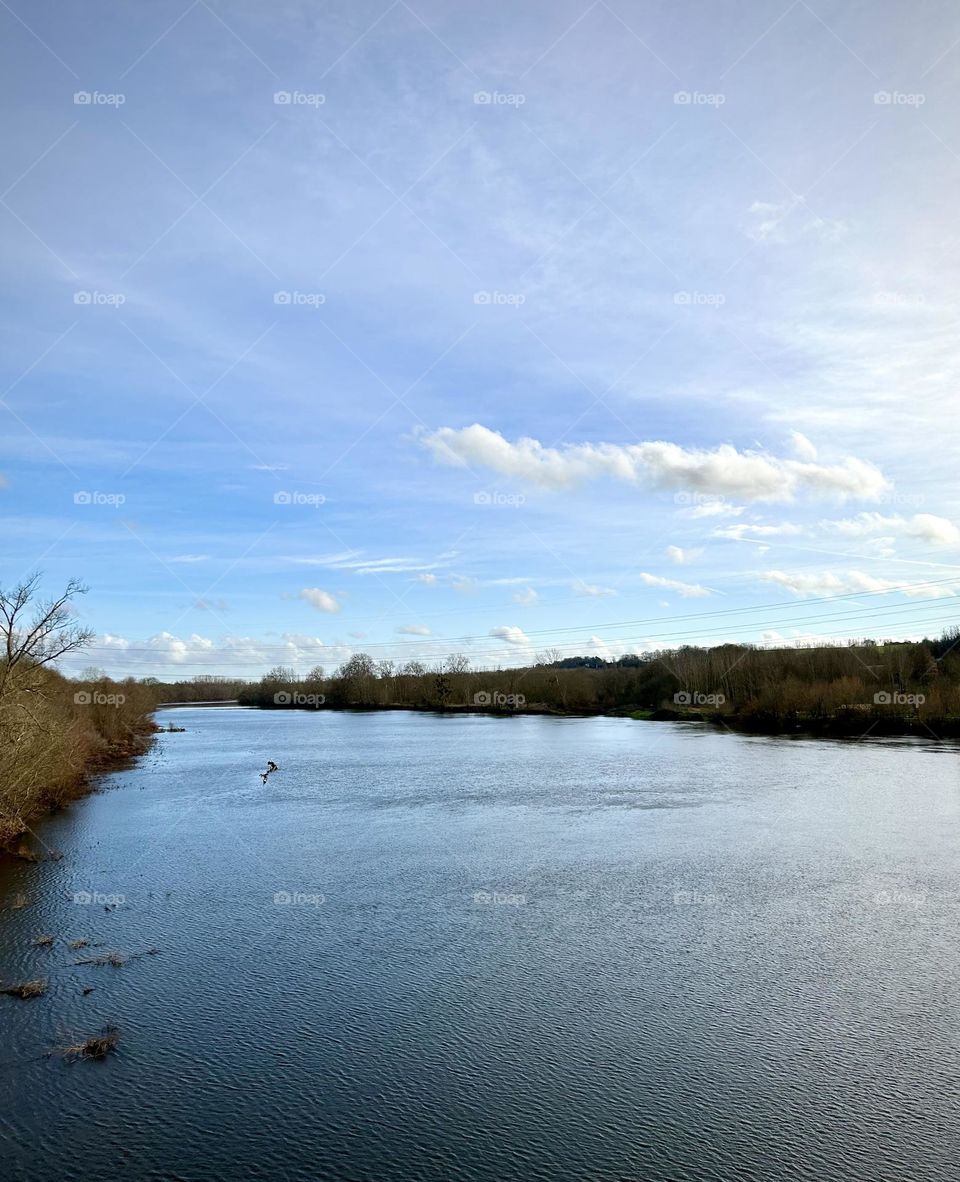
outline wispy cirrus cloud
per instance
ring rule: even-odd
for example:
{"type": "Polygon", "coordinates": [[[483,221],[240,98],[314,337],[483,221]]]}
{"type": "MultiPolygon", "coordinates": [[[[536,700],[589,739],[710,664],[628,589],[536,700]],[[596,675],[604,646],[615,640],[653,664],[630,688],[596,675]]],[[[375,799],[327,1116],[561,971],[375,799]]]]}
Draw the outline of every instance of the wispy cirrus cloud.
{"type": "MultiPolygon", "coordinates": [[[[299,556],[287,557],[287,561],[299,565],[314,566],[351,572],[359,575],[398,574],[414,573],[419,574],[435,571],[445,564],[441,561],[429,561],[409,556],[392,556],[376,558],[366,557],[363,551],[357,550],[319,556],[299,556]]],[[[429,577],[420,581],[430,582],[429,577]]]]}
{"type": "Polygon", "coordinates": [[[583,597],[596,598],[606,598],[615,596],[617,593],[615,589],[599,585],[587,583],[581,580],[577,580],[571,587],[575,595],[583,597]]]}
{"type": "Polygon", "coordinates": [[[798,536],[805,532],[804,528],[799,525],[791,523],[769,524],[736,523],[736,524],[720,527],[712,532],[714,537],[738,541],[743,539],[798,536]]]}

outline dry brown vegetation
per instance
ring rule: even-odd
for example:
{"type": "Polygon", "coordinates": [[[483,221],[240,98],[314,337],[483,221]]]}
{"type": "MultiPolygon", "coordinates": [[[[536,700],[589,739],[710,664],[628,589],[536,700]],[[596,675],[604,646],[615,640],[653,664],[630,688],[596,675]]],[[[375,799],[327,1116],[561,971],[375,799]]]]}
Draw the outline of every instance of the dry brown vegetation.
{"type": "Polygon", "coordinates": [[[47,992],[48,982],[44,979],[37,979],[0,988],[0,994],[26,999],[38,997],[43,995],[47,992]]]}
{"type": "Polygon", "coordinates": [[[86,589],[72,580],[61,595],[46,601],[41,600],[37,575],[9,590],[0,589],[0,846],[19,849],[20,856],[35,861],[39,856],[21,841],[33,819],[83,793],[91,775],[114,759],[143,751],[152,725],[148,719],[156,700],[155,690],[131,680],[115,684],[98,675],[79,683],[63,678],[52,666],[58,659],[83,649],[93,634],[76,624],[71,601],[86,589]]]}
{"type": "Polygon", "coordinates": [[[116,1050],[119,1039],[119,1030],[115,1027],[107,1026],[98,1034],[82,1041],[59,1049],[59,1052],[67,1062],[74,1062],[86,1059],[102,1059],[116,1050]]]}
{"type": "Polygon", "coordinates": [[[689,646],[606,661],[599,658],[562,658],[558,652],[544,652],[528,667],[490,670],[474,670],[465,656],[457,653],[429,669],[416,661],[401,665],[357,653],[328,677],[320,668],[305,677],[279,666],[239,692],[240,703],[270,708],[408,708],[450,711],[477,710],[499,713],[563,713],[584,714],[650,712],[659,718],[704,716],[757,729],[788,730],[803,726],[853,733],[915,730],[919,733],[960,734],[960,630],[953,629],[936,639],[913,642],[864,640],[846,645],[770,648],[729,644],[708,648],[689,646]]]}
{"type": "Polygon", "coordinates": [[[35,937],[32,942],[33,945],[43,947],[51,947],[54,943],[55,937],[51,934],[42,934],[35,937]]]}
{"type": "Polygon", "coordinates": [[[109,965],[115,968],[122,967],[127,961],[130,958],[119,952],[114,951],[108,953],[75,961],[74,965],[85,965],[102,966],[109,965]]]}

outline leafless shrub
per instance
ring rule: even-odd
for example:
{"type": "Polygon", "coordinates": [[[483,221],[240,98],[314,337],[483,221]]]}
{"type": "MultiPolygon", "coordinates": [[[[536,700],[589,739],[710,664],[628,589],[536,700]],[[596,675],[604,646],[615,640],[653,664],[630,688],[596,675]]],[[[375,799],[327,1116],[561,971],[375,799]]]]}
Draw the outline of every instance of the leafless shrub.
{"type": "Polygon", "coordinates": [[[103,1059],[115,1051],[119,1038],[119,1030],[112,1026],[107,1026],[98,1034],[82,1041],[59,1049],[61,1056],[68,1062],[75,1062],[87,1059],[103,1059]]]}

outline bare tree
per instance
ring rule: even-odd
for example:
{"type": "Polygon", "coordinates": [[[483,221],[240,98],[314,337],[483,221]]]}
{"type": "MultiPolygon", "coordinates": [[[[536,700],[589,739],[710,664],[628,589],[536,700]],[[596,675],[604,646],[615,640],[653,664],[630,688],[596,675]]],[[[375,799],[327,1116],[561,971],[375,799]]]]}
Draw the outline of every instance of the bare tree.
{"type": "Polygon", "coordinates": [[[0,704],[13,689],[35,692],[38,684],[37,671],[61,658],[86,647],[94,637],[94,630],[83,627],[76,621],[71,604],[73,597],[86,593],[87,587],[75,579],[69,580],[63,592],[53,599],[37,602],[40,574],[36,573],[10,590],[0,588],[0,644],[3,648],[3,656],[0,662],[0,704]]]}
{"type": "Polygon", "coordinates": [[[268,683],[293,684],[297,682],[298,678],[296,670],[292,667],[285,667],[281,663],[272,668],[263,676],[262,681],[268,683]]]}
{"type": "Polygon", "coordinates": [[[536,653],[534,662],[536,666],[547,666],[557,664],[562,658],[562,652],[557,648],[547,648],[536,653]]]}

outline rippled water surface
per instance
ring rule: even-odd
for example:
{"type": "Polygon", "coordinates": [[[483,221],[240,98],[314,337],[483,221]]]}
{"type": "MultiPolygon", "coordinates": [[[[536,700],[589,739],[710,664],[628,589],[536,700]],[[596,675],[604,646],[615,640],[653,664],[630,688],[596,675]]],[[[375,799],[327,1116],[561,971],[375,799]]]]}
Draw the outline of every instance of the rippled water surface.
{"type": "Polygon", "coordinates": [[[162,735],[149,755],[37,831],[63,860],[0,866],[0,978],[49,978],[48,995],[28,1002],[0,996],[2,1177],[28,1180],[312,1179],[351,1182],[578,1180],[595,1182],[757,1179],[956,1180],[960,1122],[960,922],[957,746],[918,742],[830,742],[740,737],[699,727],[620,720],[279,712],[186,708],[163,714],[187,732],[162,735]],[[117,1055],[71,1066],[43,1054],[109,1024],[121,1028],[117,1055]],[[121,968],[76,965],[67,941],[80,938],[136,956],[121,968]],[[262,786],[256,773],[271,757],[282,768],[262,786]],[[51,949],[30,942],[45,931],[57,937],[51,949]]]}

